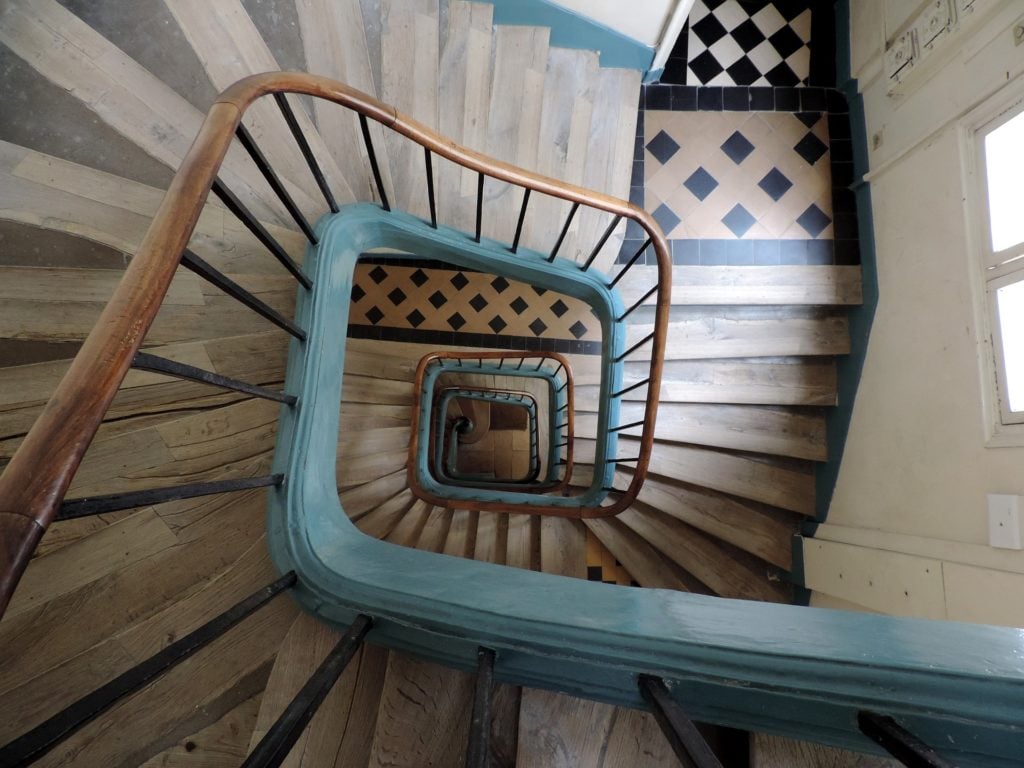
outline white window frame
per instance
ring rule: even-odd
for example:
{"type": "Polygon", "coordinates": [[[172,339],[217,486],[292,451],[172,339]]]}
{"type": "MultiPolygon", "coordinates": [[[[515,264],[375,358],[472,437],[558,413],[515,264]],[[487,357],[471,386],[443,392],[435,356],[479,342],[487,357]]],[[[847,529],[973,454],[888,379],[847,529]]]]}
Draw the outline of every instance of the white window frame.
{"type": "Polygon", "coordinates": [[[975,298],[975,318],[986,447],[1024,447],[1024,411],[1010,412],[1007,400],[1001,336],[995,292],[999,287],[1024,280],[1024,242],[995,253],[991,247],[987,176],[984,142],[985,136],[1024,111],[1024,78],[1017,78],[968,114],[960,123],[965,209],[969,245],[971,252],[971,281],[975,298]]]}

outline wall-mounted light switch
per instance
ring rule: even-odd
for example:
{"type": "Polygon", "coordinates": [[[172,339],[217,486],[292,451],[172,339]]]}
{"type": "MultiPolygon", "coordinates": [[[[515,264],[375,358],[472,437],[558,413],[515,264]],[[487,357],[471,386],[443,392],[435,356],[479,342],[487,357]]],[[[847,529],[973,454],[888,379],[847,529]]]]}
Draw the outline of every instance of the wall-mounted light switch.
{"type": "Polygon", "coordinates": [[[990,546],[994,547],[1018,550],[1022,549],[1021,526],[1020,518],[1022,497],[1017,495],[1001,494],[987,494],[988,507],[989,539],[990,546]]]}

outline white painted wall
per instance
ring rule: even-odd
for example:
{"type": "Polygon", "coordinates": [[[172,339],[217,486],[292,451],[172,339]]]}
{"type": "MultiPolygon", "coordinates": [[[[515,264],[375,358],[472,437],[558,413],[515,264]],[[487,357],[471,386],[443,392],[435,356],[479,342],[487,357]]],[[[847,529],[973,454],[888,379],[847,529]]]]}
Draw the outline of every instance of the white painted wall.
{"type": "Polygon", "coordinates": [[[667,22],[679,0],[632,0],[628,3],[624,0],[550,0],[555,4],[561,6],[652,47],[657,46],[661,40],[667,22]]]}
{"type": "Polygon", "coordinates": [[[880,69],[884,41],[923,5],[913,0],[853,0],[853,66],[865,99],[869,137],[881,140],[870,156],[880,291],[881,295],[839,479],[827,523],[804,545],[807,585],[818,592],[811,604],[835,604],[835,599],[890,613],[1024,626],[1024,552],[991,549],[987,543],[986,492],[1024,494],[1024,447],[992,448],[985,445],[976,309],[977,271],[969,251],[968,218],[964,208],[959,119],[1024,71],[1024,47],[1013,47],[1012,26],[1024,13],[1021,0],[977,0],[979,6],[996,6],[985,20],[950,46],[946,62],[931,79],[909,83],[906,95],[890,98],[880,69]]]}

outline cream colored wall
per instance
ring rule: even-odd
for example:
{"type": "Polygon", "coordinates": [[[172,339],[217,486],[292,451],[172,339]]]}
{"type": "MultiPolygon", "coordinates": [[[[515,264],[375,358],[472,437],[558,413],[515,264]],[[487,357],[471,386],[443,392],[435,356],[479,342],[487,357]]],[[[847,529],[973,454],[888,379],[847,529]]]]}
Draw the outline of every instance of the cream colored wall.
{"type": "Polygon", "coordinates": [[[591,19],[626,36],[653,47],[659,44],[666,23],[679,0],[633,0],[627,3],[622,0],[551,0],[554,4],[564,7],[580,15],[591,19]]]}
{"type": "Polygon", "coordinates": [[[806,584],[817,592],[811,604],[854,604],[890,613],[1024,626],[1024,552],[992,549],[987,543],[986,492],[1024,494],[1024,447],[990,448],[985,445],[975,288],[979,277],[970,254],[960,142],[960,119],[1024,71],[1024,48],[1013,46],[1012,25],[1024,12],[1019,0],[977,0],[978,7],[995,6],[988,17],[934,56],[950,57],[931,79],[909,82],[905,95],[890,98],[880,69],[884,41],[923,5],[915,0],[853,0],[853,67],[865,100],[868,136],[880,141],[870,159],[880,297],[843,462],[827,522],[804,547],[806,584]]]}

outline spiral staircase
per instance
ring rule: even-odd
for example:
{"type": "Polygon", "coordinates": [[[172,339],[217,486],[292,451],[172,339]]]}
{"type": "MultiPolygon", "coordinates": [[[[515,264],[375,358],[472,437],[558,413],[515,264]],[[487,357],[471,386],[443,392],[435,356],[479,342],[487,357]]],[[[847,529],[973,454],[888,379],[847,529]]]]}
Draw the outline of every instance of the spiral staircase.
{"type": "MultiPolygon", "coordinates": [[[[849,351],[844,309],[861,300],[858,267],[678,267],[669,273],[662,237],[649,223],[653,256],[618,252],[627,226],[650,220],[625,204],[634,149],[639,72],[602,68],[596,53],[550,47],[546,28],[494,25],[491,5],[460,0],[296,0],[294,46],[268,45],[258,3],[165,0],[152,10],[178,60],[119,35],[102,8],[45,0],[9,0],[0,6],[0,41],[35,80],[52,89],[137,160],[134,179],[104,171],[104,148],[0,142],[0,220],[26,241],[67,246],[75,261],[26,251],[0,265],[7,338],[37,345],[42,361],[0,368],[1,460],[10,462],[121,278],[115,254],[148,254],[165,191],[148,182],[183,164],[216,94],[248,76],[292,66],[353,87],[356,95],[319,81],[298,95],[255,98],[224,159],[154,321],[70,483],[62,512],[42,537],[0,624],[0,745],[17,738],[75,701],[203,629],[206,622],[273,584],[257,610],[147,685],[118,699],[38,757],[45,765],[236,765],[278,733],[279,719],[324,661],[347,653],[350,662],[281,757],[291,766],[459,766],[489,741],[479,765],[654,766],[678,764],[654,716],[610,683],[601,694],[513,660],[531,653],[525,640],[480,657],[479,678],[496,673],[493,695],[481,702],[471,651],[446,653],[381,621],[369,632],[351,610],[322,595],[269,599],[296,584],[283,566],[298,556],[287,536],[297,443],[287,442],[305,429],[334,452],[335,500],[363,534],[401,547],[585,581],[589,577],[630,586],[595,587],[627,596],[605,621],[622,620],[633,596],[651,588],[748,601],[791,603],[792,536],[815,511],[814,463],[827,460],[824,411],[836,400],[835,357],[849,351]],[[424,256],[478,259],[486,247],[562,274],[629,274],[619,287],[621,340],[604,333],[607,355],[565,354],[574,382],[573,473],[563,498],[589,487],[607,495],[614,514],[530,514],[528,507],[430,501],[409,484],[410,428],[417,406],[417,367],[438,345],[341,335],[344,314],[313,333],[311,309],[295,279],[334,280],[316,249],[340,209],[398,221],[408,239],[370,248],[374,257],[424,256]],[[313,342],[336,352],[340,404],[333,430],[301,425],[315,372],[306,352],[313,342]],[[611,195],[578,198],[517,168],[611,195]],[[483,172],[458,144],[510,165],[483,172]],[[450,141],[416,145],[410,138],[437,133],[450,141]],[[397,108],[401,133],[375,99],[397,108]],[[617,428],[602,413],[615,392],[617,428]],[[154,489],[184,486],[189,492],[150,496],[154,489]]],[[[745,733],[704,730],[727,764],[745,751],[745,733]]],[[[444,564],[482,594],[513,571],[462,571],[444,564]]],[[[780,733],[869,750],[867,739],[783,729],[780,733]]],[[[407,556],[408,579],[430,582],[436,561],[407,556]]],[[[734,722],[712,708],[698,718],[758,730],[756,717],[734,722]]],[[[488,349],[486,341],[447,350],[469,354],[488,349]]],[[[525,595],[542,594],[541,582],[522,582],[525,595]]]]}

